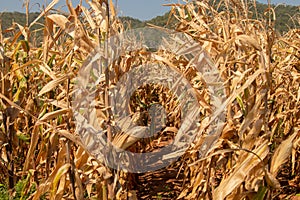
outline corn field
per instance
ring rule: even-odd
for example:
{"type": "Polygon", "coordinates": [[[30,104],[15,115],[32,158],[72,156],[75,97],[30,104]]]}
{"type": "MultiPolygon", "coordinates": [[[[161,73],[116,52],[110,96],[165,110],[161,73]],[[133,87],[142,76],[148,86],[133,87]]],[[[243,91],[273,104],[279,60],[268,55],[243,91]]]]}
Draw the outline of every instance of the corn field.
{"type": "MultiPolygon", "coordinates": [[[[164,168],[149,172],[137,173],[112,169],[99,160],[87,147],[76,127],[72,105],[72,99],[76,90],[76,78],[89,55],[99,46],[107,49],[106,42],[110,37],[127,32],[118,17],[116,8],[112,1],[104,0],[87,0],[89,7],[74,5],[67,1],[68,14],[52,9],[59,0],[53,0],[34,22],[23,24],[13,23],[10,28],[0,32],[0,85],[0,199],[198,199],[300,199],[300,30],[290,28],[286,34],[279,34],[275,29],[276,9],[270,6],[261,16],[256,11],[256,2],[243,0],[199,1],[190,1],[185,4],[170,4],[170,16],[177,20],[175,31],[193,39],[207,54],[218,71],[224,87],[223,111],[225,122],[209,146],[205,152],[201,153],[200,149],[210,136],[207,126],[213,107],[209,89],[202,76],[190,62],[188,57],[177,55],[167,49],[162,49],[155,51],[142,48],[126,52],[108,66],[98,85],[97,108],[97,120],[112,144],[128,151],[141,153],[157,149],[169,143],[176,135],[181,125],[178,97],[167,88],[156,84],[146,84],[139,88],[132,94],[129,104],[133,120],[140,124],[147,124],[147,105],[159,102],[167,112],[166,126],[155,136],[138,140],[123,132],[113,129],[114,119],[111,115],[108,97],[109,89],[114,88],[119,80],[134,67],[147,63],[153,63],[170,66],[188,80],[197,99],[200,118],[195,139],[184,154],[174,162],[164,168]],[[40,30],[33,29],[40,19],[44,19],[40,30]]],[[[291,16],[296,23],[300,24],[300,13],[296,16],[291,16]]],[[[164,28],[148,24],[151,29],[163,30],[164,28]]]]}

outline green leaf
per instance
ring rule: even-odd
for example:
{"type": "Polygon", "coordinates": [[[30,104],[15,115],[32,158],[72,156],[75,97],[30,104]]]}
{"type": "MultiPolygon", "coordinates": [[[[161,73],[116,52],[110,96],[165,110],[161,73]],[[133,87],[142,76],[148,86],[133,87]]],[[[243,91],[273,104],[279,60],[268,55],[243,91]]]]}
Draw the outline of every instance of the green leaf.
{"type": "Polygon", "coordinates": [[[260,186],[257,194],[255,195],[254,200],[264,200],[265,197],[268,191],[268,188],[264,186],[260,186]]]}
{"type": "Polygon", "coordinates": [[[242,99],[240,95],[239,94],[236,98],[237,101],[240,107],[241,108],[244,115],[245,117],[246,114],[245,107],[242,99]]]}

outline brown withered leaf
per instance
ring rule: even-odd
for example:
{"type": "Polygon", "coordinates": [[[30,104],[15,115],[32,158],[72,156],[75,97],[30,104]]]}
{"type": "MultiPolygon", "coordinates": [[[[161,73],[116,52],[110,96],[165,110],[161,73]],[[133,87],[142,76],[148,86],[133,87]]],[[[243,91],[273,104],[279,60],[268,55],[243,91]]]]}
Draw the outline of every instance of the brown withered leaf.
{"type": "Polygon", "coordinates": [[[275,176],[276,176],[281,165],[286,162],[287,158],[292,154],[293,141],[299,132],[295,131],[295,132],[279,145],[275,151],[272,157],[271,164],[270,173],[271,173],[275,176]]]}

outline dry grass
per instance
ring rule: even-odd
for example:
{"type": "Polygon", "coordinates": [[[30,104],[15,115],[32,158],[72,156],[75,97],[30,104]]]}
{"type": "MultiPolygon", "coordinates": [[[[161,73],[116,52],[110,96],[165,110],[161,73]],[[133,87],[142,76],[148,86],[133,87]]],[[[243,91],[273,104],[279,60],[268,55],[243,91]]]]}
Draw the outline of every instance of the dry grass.
{"type": "MultiPolygon", "coordinates": [[[[300,192],[300,153],[300,30],[291,30],[285,35],[281,36],[273,29],[274,25],[271,19],[273,10],[268,10],[260,19],[254,19],[255,13],[251,13],[249,7],[255,8],[255,4],[247,4],[241,0],[221,0],[220,4],[212,6],[207,1],[198,1],[184,5],[174,5],[171,12],[178,20],[177,31],[188,34],[206,50],[218,68],[225,86],[226,121],[219,139],[213,145],[205,155],[200,155],[199,149],[208,130],[199,131],[199,137],[179,161],[167,168],[180,174],[181,180],[172,188],[151,198],[176,198],[167,195],[174,191],[181,199],[274,199],[291,198],[300,192]]],[[[0,139],[0,183],[6,185],[10,195],[22,198],[38,199],[42,197],[48,199],[105,199],[117,197],[121,199],[136,195],[142,198],[143,188],[135,192],[133,185],[137,182],[135,175],[115,171],[107,168],[86,151],[76,131],[71,106],[71,102],[74,86],[74,79],[88,55],[98,45],[103,46],[107,36],[124,31],[122,25],[116,17],[113,5],[106,1],[91,1],[89,10],[80,5],[76,7],[68,5],[70,15],[66,16],[50,11],[57,1],[53,0],[41,15],[45,20],[41,45],[34,45],[35,39],[31,37],[31,27],[37,20],[27,27],[16,24],[6,31],[10,33],[11,37],[0,35],[1,86],[0,101],[1,120],[0,139]],[[21,185],[20,189],[16,190],[16,185],[21,185]]],[[[168,128],[153,140],[131,141],[110,130],[107,96],[107,87],[113,85],[133,66],[150,62],[164,63],[173,66],[188,79],[199,95],[200,110],[204,118],[208,116],[212,107],[208,91],[193,67],[189,67],[187,58],[177,56],[167,51],[158,51],[156,61],[144,48],[124,55],[110,66],[106,79],[98,84],[103,86],[99,100],[98,118],[108,127],[108,137],[113,143],[122,144],[131,151],[140,152],[153,149],[168,142],[168,138],[173,137],[180,124],[176,98],[167,89],[160,86],[147,85],[139,89],[135,94],[145,103],[161,102],[168,112],[168,128]]],[[[139,111],[138,120],[146,118],[142,105],[133,98],[130,103],[133,110],[139,111]]],[[[155,184],[163,184],[150,179],[155,184]]]]}

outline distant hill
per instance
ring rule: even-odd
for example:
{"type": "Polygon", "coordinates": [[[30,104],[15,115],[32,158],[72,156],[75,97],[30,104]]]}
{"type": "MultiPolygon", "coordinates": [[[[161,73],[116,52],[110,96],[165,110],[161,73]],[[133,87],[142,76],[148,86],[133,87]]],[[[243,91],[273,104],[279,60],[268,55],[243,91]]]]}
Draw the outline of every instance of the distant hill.
{"type": "MultiPolygon", "coordinates": [[[[276,30],[282,33],[287,31],[288,27],[293,28],[299,27],[299,19],[297,23],[291,19],[291,15],[292,16],[298,15],[298,20],[300,17],[300,7],[294,6],[284,5],[280,5],[275,7],[276,14],[276,30]]],[[[151,20],[143,21],[130,17],[120,17],[121,21],[125,23],[125,28],[139,28],[144,27],[148,24],[153,24],[159,26],[163,26],[169,28],[175,27],[176,23],[176,19],[173,17],[170,18],[170,13],[168,12],[163,15],[155,17],[151,20]]],[[[14,12],[4,12],[0,14],[0,21],[2,26],[2,30],[6,29],[12,25],[12,22],[16,22],[24,26],[26,22],[26,16],[24,13],[14,12]]],[[[259,17],[263,18],[264,13],[268,7],[266,4],[257,3],[257,9],[259,17]]],[[[40,13],[30,13],[29,18],[29,23],[33,21],[40,13]]],[[[37,28],[38,26],[32,27],[37,28]]],[[[213,1],[218,2],[218,0],[213,1]]]]}
{"type": "MultiPolygon", "coordinates": [[[[276,18],[276,22],[275,26],[276,30],[280,32],[281,33],[288,31],[289,28],[300,28],[300,6],[283,5],[279,5],[279,6],[274,5],[271,7],[275,8],[276,18]],[[298,22],[297,19],[295,22],[295,18],[298,18],[298,22]]],[[[258,3],[257,4],[257,10],[259,14],[259,15],[263,16],[263,13],[267,10],[268,6],[269,5],[258,3]]]]}
{"type": "MultiPolygon", "coordinates": [[[[273,8],[275,8],[276,16],[276,22],[275,27],[278,32],[282,33],[286,32],[291,28],[300,28],[300,7],[288,5],[283,5],[275,6],[277,5],[272,5],[273,8]],[[291,17],[298,17],[298,22],[296,19],[296,21],[291,17]]],[[[173,16],[170,20],[169,18],[170,14],[169,11],[162,16],[158,16],[153,18],[153,19],[145,21],[141,21],[141,20],[129,17],[121,17],[121,20],[126,23],[132,25],[129,27],[134,28],[140,28],[145,26],[148,24],[152,24],[160,26],[165,26],[169,28],[174,27],[176,23],[176,20],[173,16]]],[[[268,5],[256,2],[257,6],[258,18],[265,18],[264,14],[268,8],[268,5]]],[[[255,13],[253,8],[249,10],[253,13],[253,18],[256,18],[255,13]]],[[[215,0],[216,4],[220,0],[215,0]]],[[[127,27],[126,24],[125,27],[127,27]]]]}
{"type": "MultiPolygon", "coordinates": [[[[3,12],[1,13],[0,14],[0,19],[2,27],[2,30],[4,30],[10,27],[10,25],[11,27],[13,22],[16,22],[23,26],[26,24],[26,15],[24,13],[16,12],[3,12]]],[[[41,13],[35,12],[29,14],[29,23],[30,23],[36,19],[39,15],[41,13]]],[[[39,21],[42,22],[42,20],[39,21]]]]}
{"type": "Polygon", "coordinates": [[[141,28],[147,26],[147,24],[152,24],[158,26],[164,27],[171,28],[175,27],[176,22],[177,22],[175,18],[173,17],[170,18],[170,12],[168,12],[164,14],[165,15],[155,17],[149,20],[143,21],[140,20],[135,18],[129,17],[120,17],[121,20],[124,24],[126,29],[127,28],[141,28]]]}

